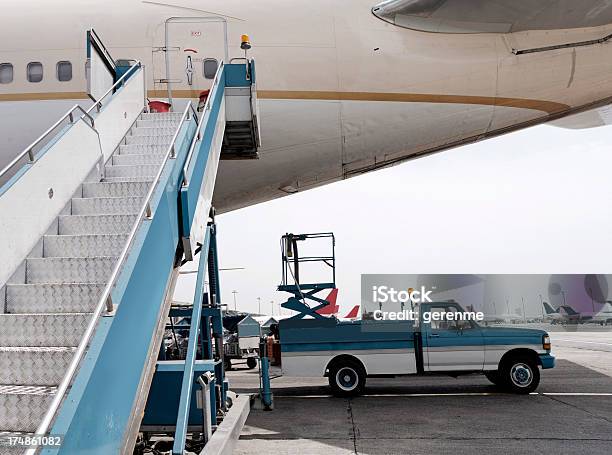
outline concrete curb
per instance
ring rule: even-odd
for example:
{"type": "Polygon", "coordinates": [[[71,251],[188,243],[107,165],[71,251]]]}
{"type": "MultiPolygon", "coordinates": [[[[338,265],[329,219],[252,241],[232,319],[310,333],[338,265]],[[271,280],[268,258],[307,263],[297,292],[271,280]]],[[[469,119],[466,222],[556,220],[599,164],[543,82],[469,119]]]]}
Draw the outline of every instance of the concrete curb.
{"type": "Polygon", "coordinates": [[[233,451],[244,424],[249,414],[250,408],[250,395],[244,393],[233,400],[233,404],[226,416],[200,454],[201,455],[230,455],[233,451]]]}

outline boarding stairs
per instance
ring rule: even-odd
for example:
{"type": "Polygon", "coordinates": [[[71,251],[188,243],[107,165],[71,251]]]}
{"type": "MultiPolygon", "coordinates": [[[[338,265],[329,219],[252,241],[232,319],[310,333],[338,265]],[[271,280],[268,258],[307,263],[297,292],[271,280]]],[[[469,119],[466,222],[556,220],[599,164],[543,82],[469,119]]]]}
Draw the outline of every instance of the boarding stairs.
{"type": "MultiPolygon", "coordinates": [[[[208,223],[217,168],[223,146],[226,122],[231,121],[231,109],[226,109],[226,91],[234,86],[251,87],[254,82],[245,76],[245,65],[220,64],[203,113],[197,113],[190,102],[175,112],[147,113],[144,67],[138,61],[85,111],[76,105],[1,172],[18,167],[17,173],[0,189],[0,246],[2,257],[0,268],[0,439],[9,435],[64,435],[61,448],[12,448],[0,445],[0,453],[89,454],[131,453],[139,428],[160,349],[179,265],[210,243],[208,223]]],[[[244,97],[243,103],[251,105],[253,96],[244,97]]],[[[190,380],[184,380],[184,388],[191,392],[190,380]]],[[[246,69],[254,70],[254,62],[247,62],[246,69]]],[[[246,148],[257,149],[254,141],[246,148]]],[[[253,109],[251,120],[257,122],[253,109]]]]}
{"type": "Polygon", "coordinates": [[[37,251],[26,259],[22,271],[6,285],[5,313],[0,315],[0,429],[9,432],[34,433],[40,423],[42,410],[48,408],[82,337],[98,300],[128,239],[130,231],[137,219],[138,213],[174,135],[180,125],[181,113],[143,113],[105,167],[104,178],[83,183],[65,211],[41,239],[37,251]]]}

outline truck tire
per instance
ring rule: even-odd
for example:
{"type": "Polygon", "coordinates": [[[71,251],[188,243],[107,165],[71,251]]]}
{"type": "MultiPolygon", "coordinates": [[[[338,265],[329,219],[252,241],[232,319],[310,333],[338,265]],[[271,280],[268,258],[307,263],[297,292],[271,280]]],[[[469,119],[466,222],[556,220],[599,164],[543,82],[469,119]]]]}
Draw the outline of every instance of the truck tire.
{"type": "Polygon", "coordinates": [[[504,362],[499,371],[504,387],[513,393],[522,394],[527,394],[532,392],[538,387],[540,380],[540,372],[537,364],[532,358],[523,356],[519,356],[511,358],[504,362]]]}
{"type": "Polygon", "coordinates": [[[249,369],[252,369],[256,367],[257,365],[257,361],[255,357],[249,357],[246,362],[249,369]]]}
{"type": "Polygon", "coordinates": [[[501,379],[500,374],[498,370],[493,370],[495,371],[486,371],[484,374],[487,379],[492,383],[497,386],[501,386],[503,385],[503,381],[501,379]]]}
{"type": "Polygon", "coordinates": [[[366,378],[366,374],[361,364],[353,360],[343,360],[332,364],[329,370],[329,374],[328,378],[330,386],[334,395],[340,397],[346,397],[355,396],[361,394],[365,388],[366,378]]]}

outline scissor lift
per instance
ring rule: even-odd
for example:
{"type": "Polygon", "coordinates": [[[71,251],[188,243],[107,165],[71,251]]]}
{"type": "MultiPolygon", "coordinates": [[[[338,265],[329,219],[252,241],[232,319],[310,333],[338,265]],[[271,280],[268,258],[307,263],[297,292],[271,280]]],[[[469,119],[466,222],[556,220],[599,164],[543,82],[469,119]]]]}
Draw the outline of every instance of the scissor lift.
{"type": "Polygon", "coordinates": [[[335,238],[333,233],[295,234],[287,233],[281,237],[282,281],[277,290],[293,294],[280,306],[298,312],[290,319],[301,319],[308,316],[318,319],[327,317],[316,312],[331,303],[316,295],[323,290],[334,289],[336,285],[335,264],[335,238]],[[301,265],[306,263],[318,263],[328,267],[328,273],[324,275],[330,276],[331,280],[326,282],[312,283],[301,283],[301,265]],[[300,256],[299,243],[314,239],[328,243],[332,254],[326,255],[300,256]],[[308,305],[307,301],[313,302],[312,306],[308,305]]]}

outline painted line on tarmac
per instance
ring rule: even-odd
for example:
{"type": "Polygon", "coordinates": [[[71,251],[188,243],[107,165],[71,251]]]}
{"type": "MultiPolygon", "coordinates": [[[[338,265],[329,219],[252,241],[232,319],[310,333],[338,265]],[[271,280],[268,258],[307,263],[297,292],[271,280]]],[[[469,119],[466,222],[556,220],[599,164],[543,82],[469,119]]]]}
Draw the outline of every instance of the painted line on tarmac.
{"type": "MultiPolygon", "coordinates": [[[[438,397],[461,396],[513,396],[516,394],[499,392],[466,392],[464,393],[400,393],[378,394],[365,394],[359,396],[361,397],[438,397]]],[[[578,392],[570,392],[566,393],[562,392],[553,393],[543,392],[533,392],[528,395],[559,396],[612,396],[612,393],[594,393],[586,392],[582,393],[578,392]]],[[[332,394],[326,395],[278,395],[274,394],[274,398],[297,398],[301,399],[316,398],[334,398],[332,394]]]]}
{"type": "Polygon", "coordinates": [[[555,393],[550,393],[544,392],[539,394],[542,394],[540,395],[553,396],[612,396],[612,393],[565,393],[561,392],[555,393]]]}
{"type": "Polygon", "coordinates": [[[612,343],[606,343],[589,341],[577,340],[558,339],[554,341],[558,341],[564,342],[577,343],[595,344],[599,345],[612,346],[612,343]]]}

